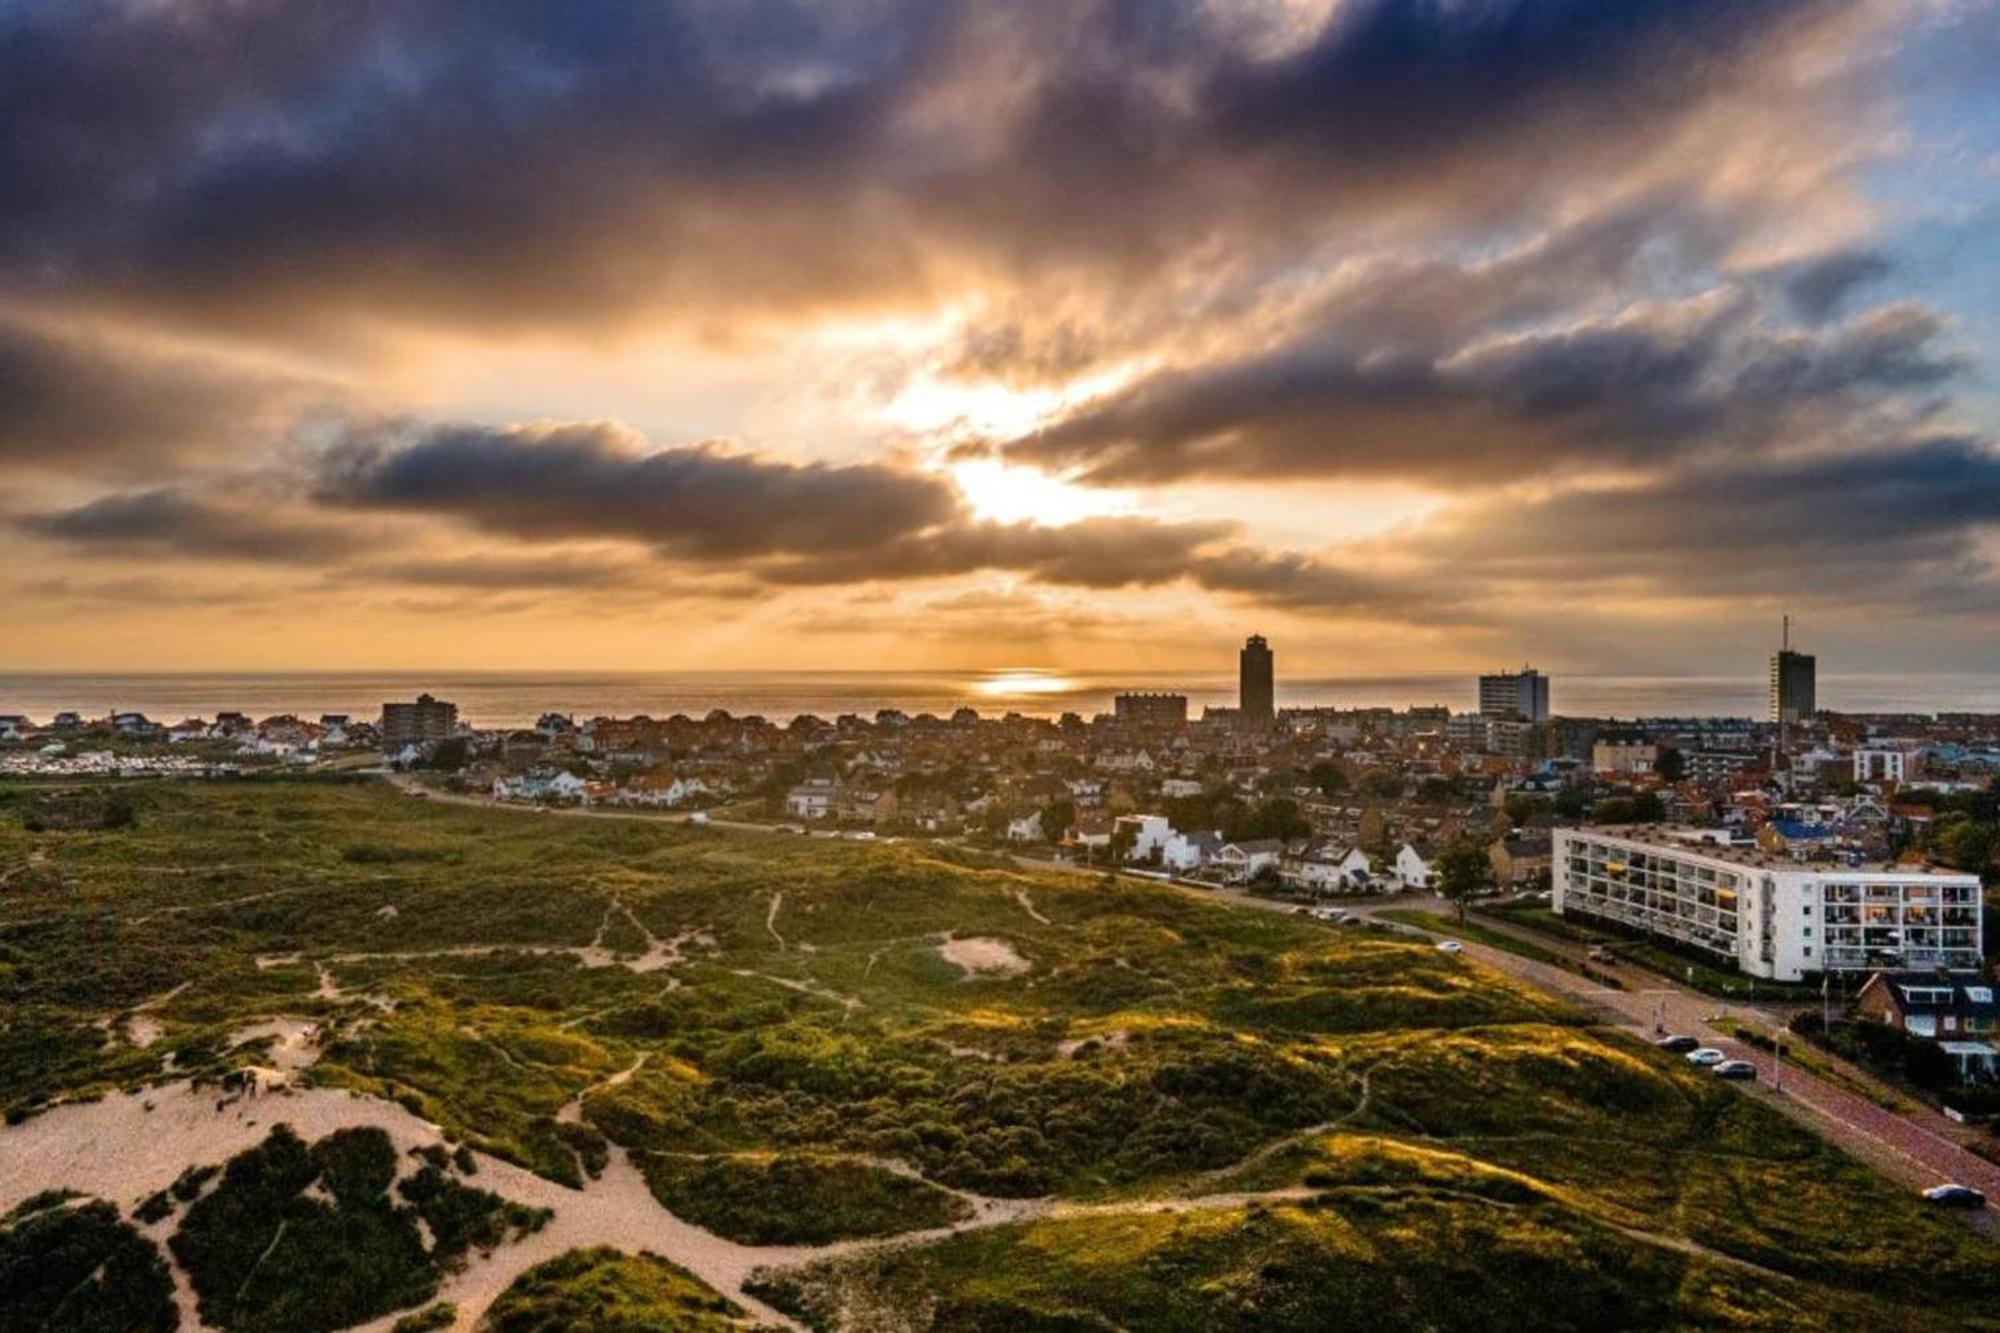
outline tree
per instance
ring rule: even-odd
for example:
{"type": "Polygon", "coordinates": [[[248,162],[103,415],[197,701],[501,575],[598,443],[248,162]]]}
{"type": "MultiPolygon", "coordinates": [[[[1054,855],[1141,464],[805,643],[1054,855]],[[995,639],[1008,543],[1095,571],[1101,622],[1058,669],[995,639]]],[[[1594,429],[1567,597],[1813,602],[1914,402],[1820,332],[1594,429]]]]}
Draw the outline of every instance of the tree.
{"type": "Polygon", "coordinates": [[[1044,839],[1051,844],[1059,843],[1076,821],[1075,803],[1067,799],[1055,799],[1044,806],[1040,812],[1041,829],[1044,839]]]}
{"type": "Polygon", "coordinates": [[[1313,764],[1308,771],[1308,778],[1324,797],[1331,799],[1348,787],[1345,772],[1331,760],[1322,760],[1313,764]]]}
{"type": "Polygon", "coordinates": [[[1682,751],[1674,747],[1665,747],[1658,752],[1654,766],[1656,774],[1666,783],[1678,783],[1684,778],[1686,770],[1686,757],[1682,751]]]}
{"type": "Polygon", "coordinates": [[[469,744],[464,737],[453,737],[438,743],[429,756],[428,766],[434,770],[447,773],[456,773],[465,767],[469,757],[469,744]]]}
{"type": "Polygon", "coordinates": [[[1470,838],[1460,838],[1447,845],[1439,854],[1434,864],[1435,880],[1440,893],[1455,905],[1460,925],[1465,922],[1468,902],[1492,886],[1494,878],[1490,858],[1485,847],[1470,838]]]}

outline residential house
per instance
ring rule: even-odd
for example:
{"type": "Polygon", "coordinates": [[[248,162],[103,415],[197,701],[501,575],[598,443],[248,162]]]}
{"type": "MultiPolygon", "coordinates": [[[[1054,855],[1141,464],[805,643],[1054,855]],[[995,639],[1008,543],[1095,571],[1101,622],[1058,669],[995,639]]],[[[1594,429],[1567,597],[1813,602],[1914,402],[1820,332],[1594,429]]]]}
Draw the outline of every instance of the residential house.
{"type": "Polygon", "coordinates": [[[1498,838],[1489,846],[1489,857],[1496,883],[1504,887],[1536,884],[1551,875],[1553,842],[1550,836],[1521,835],[1498,838]]]}
{"type": "Polygon", "coordinates": [[[1434,870],[1436,851],[1429,842],[1404,842],[1394,858],[1393,875],[1403,889],[1427,890],[1434,886],[1434,870]]]}
{"type": "Polygon", "coordinates": [[[1989,1043],[2000,1017],[1993,982],[1982,973],[1969,971],[1891,972],[1873,973],[1857,995],[1853,1006],[1858,1017],[1896,1027],[1915,1036],[1936,1040],[1955,1061],[1962,1077],[1974,1074],[1993,1075],[2000,1053],[1989,1043]]]}
{"type": "Polygon", "coordinates": [[[1215,854],[1212,863],[1221,868],[1227,881],[1234,883],[1248,882],[1267,868],[1276,868],[1284,852],[1284,843],[1276,839],[1257,839],[1225,843],[1215,854]]]}
{"type": "Polygon", "coordinates": [[[1281,865],[1281,878],[1295,887],[1316,892],[1359,892],[1369,887],[1372,866],[1370,858],[1359,848],[1326,843],[1312,849],[1303,856],[1285,859],[1281,865]]]}

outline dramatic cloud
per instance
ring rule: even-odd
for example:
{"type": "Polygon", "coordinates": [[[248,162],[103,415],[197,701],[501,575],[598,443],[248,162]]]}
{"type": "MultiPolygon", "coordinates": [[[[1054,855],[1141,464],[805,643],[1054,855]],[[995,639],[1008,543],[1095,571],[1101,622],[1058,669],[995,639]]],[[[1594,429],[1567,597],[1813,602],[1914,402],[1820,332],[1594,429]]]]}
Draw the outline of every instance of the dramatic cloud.
{"type": "Polygon", "coordinates": [[[1004,448],[1016,460],[1074,469],[1090,482],[1123,483],[1207,477],[1269,478],[1327,475],[1415,476],[1451,486],[1574,471],[1580,466],[1657,466],[1682,453],[1776,446],[1783,435],[1835,430],[1858,410],[1925,410],[1923,394],[1953,376],[1961,363],[1937,346],[1940,324],[1932,313],[1908,304],[1866,312],[1842,324],[1808,328],[1782,324],[1744,287],[1724,284],[1685,300],[1640,303],[1558,324],[1542,316],[1522,327],[1501,321],[1508,306],[1525,315],[1547,297],[1545,273],[1531,271],[1526,289],[1500,293],[1491,275],[1427,274],[1441,295],[1462,294],[1476,321],[1452,327],[1441,313],[1432,324],[1406,305],[1400,321],[1365,287],[1349,305],[1336,298],[1278,345],[1242,359],[1157,371],[1004,448]]]}
{"type": "Polygon", "coordinates": [[[1775,597],[1980,619],[1994,611],[1993,218],[1990,64],[2000,10],[1919,0],[615,0],[605,2],[24,0],[0,4],[0,552],[37,654],[89,641],[88,590],[160,586],[170,560],[193,647],[204,606],[251,605],[346,652],[380,613],[450,646],[496,644],[496,662],[615,642],[648,664],[766,663],[817,624],[849,641],[879,615],[871,662],[945,634],[995,645],[1086,625],[1158,655],[1178,627],[1318,634],[1324,652],[1451,653],[1534,650],[1546,634],[1586,661],[1601,627],[1764,611],[1775,597]],[[646,609],[672,599],[715,609],[701,629],[647,638],[646,609]]]}
{"type": "Polygon", "coordinates": [[[507,428],[439,427],[419,431],[411,441],[376,437],[349,441],[327,454],[320,489],[322,499],[348,506],[456,517],[488,531],[533,540],[598,537],[643,541],[668,554],[705,559],[842,551],[861,541],[881,544],[951,519],[957,504],[948,483],[882,465],[791,464],[708,447],[648,451],[633,432],[608,422],[507,428]]]}
{"type": "Polygon", "coordinates": [[[163,473],[191,459],[261,450],[316,398],[332,398],[331,386],[302,377],[254,370],[213,358],[152,349],[133,342],[0,319],[0,468],[123,475],[163,473]]]}
{"type": "Polygon", "coordinates": [[[255,3],[223,7],[86,0],[7,6],[0,24],[0,279],[10,286],[258,328],[380,320],[595,324],[621,313],[724,299],[740,309],[928,298],[965,265],[1017,275],[1090,269],[1127,285],[1192,247],[1231,246],[1237,263],[1260,263],[1344,228],[1528,216],[1570,189],[1680,170],[1681,136],[1710,126],[1719,106],[1755,94],[1769,134],[1735,133],[1732,154],[1812,122],[1783,112],[1820,94],[1799,89],[1788,56],[1837,53],[1827,34],[1856,22],[1853,6],[1822,0],[1512,0],[1351,0],[1313,16],[1177,0],[1140,7],[1116,0],[727,6],[636,0],[577,7],[414,0],[324,7],[255,3]]]}
{"type": "Polygon", "coordinates": [[[248,562],[273,562],[319,565],[351,553],[362,545],[363,535],[313,516],[284,512],[280,507],[246,499],[219,503],[171,487],[107,496],[68,510],[17,516],[14,524],[23,531],[82,547],[117,553],[164,554],[248,562]]]}

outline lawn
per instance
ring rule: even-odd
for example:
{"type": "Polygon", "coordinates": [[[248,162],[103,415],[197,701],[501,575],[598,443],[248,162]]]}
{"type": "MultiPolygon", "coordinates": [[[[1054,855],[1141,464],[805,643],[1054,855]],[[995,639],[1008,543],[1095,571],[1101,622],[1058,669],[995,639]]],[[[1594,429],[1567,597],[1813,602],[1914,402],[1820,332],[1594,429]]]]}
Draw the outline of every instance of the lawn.
{"type": "Polygon", "coordinates": [[[1415,909],[1394,909],[1375,913],[1379,918],[1413,926],[1458,939],[1472,941],[1544,964],[1560,967],[1569,966],[1568,960],[1556,952],[1487,926],[1470,916],[1463,923],[1452,917],[1415,909]]]}

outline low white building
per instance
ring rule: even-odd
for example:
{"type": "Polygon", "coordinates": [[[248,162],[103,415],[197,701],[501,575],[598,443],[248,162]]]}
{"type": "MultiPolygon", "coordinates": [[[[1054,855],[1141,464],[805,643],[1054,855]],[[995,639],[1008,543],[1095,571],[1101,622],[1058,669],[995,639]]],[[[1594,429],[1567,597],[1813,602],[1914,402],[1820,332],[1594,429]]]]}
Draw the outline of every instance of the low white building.
{"type": "Polygon", "coordinates": [[[1646,827],[1561,829],[1555,832],[1552,905],[1557,914],[1581,914],[1649,932],[1703,950],[1753,976],[1792,981],[1815,972],[1978,968],[1981,964],[1982,891],[1978,875],[1896,864],[1853,865],[1837,862],[1803,862],[1753,846],[1716,844],[1705,830],[1646,827]]]}
{"type": "Polygon", "coordinates": [[[786,811],[791,817],[808,821],[816,821],[830,818],[836,809],[837,787],[831,780],[813,779],[791,789],[786,796],[786,811]]]}
{"type": "Polygon", "coordinates": [[[1223,841],[1217,833],[1187,833],[1177,832],[1163,845],[1161,858],[1163,867],[1181,874],[1192,873],[1208,863],[1220,849],[1223,841]]]}
{"type": "Polygon", "coordinates": [[[1412,890],[1427,890],[1433,886],[1435,852],[1427,845],[1405,842],[1398,851],[1393,864],[1393,872],[1399,887],[1412,890]]]}
{"type": "Polygon", "coordinates": [[[1175,832],[1166,816],[1151,814],[1136,814],[1117,817],[1114,827],[1114,841],[1120,837],[1129,838],[1130,845],[1125,854],[1127,860],[1137,861],[1150,859],[1156,852],[1164,853],[1164,848],[1175,832]]]}
{"type": "Polygon", "coordinates": [[[1283,853],[1283,843],[1275,838],[1226,843],[1214,854],[1213,863],[1223,869],[1227,879],[1233,882],[1245,882],[1256,877],[1263,869],[1276,867],[1283,853]]]}
{"type": "Polygon", "coordinates": [[[1889,782],[1901,784],[1908,780],[1910,755],[1905,749],[1868,747],[1855,749],[1853,756],[1853,775],[1856,783],[1872,783],[1889,782]]]}
{"type": "Polygon", "coordinates": [[[1023,843],[1036,843],[1046,841],[1041,814],[1038,810],[1012,819],[1008,823],[1005,835],[1008,841],[1023,843]]]}
{"type": "Polygon", "coordinates": [[[1368,888],[1372,868],[1369,856],[1358,848],[1333,846],[1314,849],[1304,857],[1284,862],[1281,872],[1287,883],[1316,892],[1356,892],[1368,888]]]}

